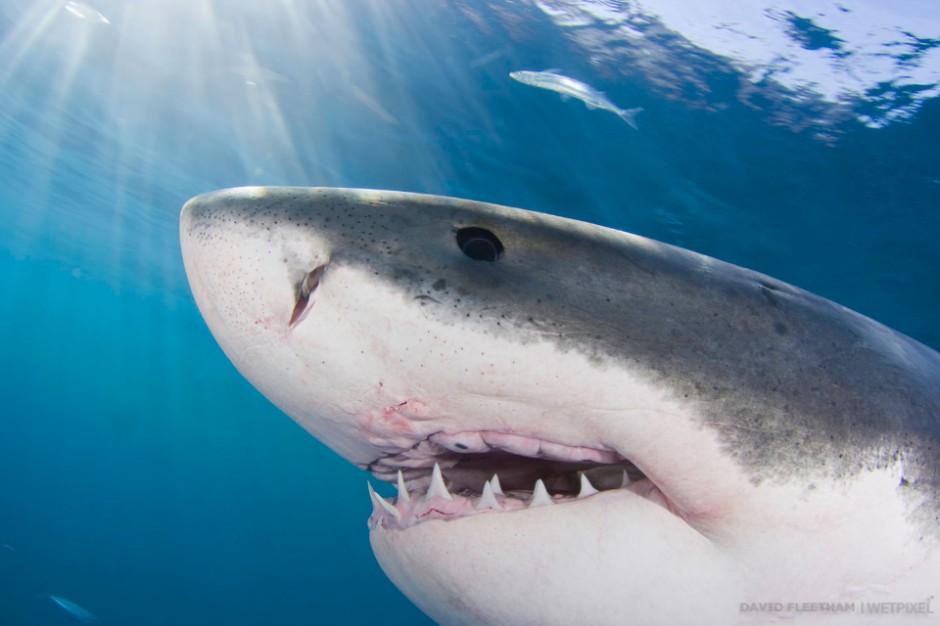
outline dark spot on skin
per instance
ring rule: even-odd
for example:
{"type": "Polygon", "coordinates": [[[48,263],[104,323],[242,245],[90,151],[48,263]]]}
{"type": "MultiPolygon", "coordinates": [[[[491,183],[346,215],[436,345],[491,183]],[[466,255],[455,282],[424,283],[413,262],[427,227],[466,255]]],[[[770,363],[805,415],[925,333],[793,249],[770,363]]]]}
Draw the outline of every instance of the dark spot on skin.
{"type": "Polygon", "coordinates": [[[463,450],[467,450],[468,448],[468,446],[464,444],[460,443],[456,443],[455,446],[457,448],[463,450]]]}
{"type": "Polygon", "coordinates": [[[446,281],[443,279],[439,279],[432,284],[432,288],[436,291],[440,291],[446,289],[446,281]]]}
{"type": "Polygon", "coordinates": [[[503,255],[504,247],[495,234],[486,229],[477,227],[459,228],[456,233],[456,239],[459,247],[466,255],[475,260],[492,262],[497,260],[503,255]]]}
{"type": "Polygon", "coordinates": [[[786,325],[781,322],[775,322],[774,329],[779,335],[784,336],[788,334],[788,329],[786,325]]]}

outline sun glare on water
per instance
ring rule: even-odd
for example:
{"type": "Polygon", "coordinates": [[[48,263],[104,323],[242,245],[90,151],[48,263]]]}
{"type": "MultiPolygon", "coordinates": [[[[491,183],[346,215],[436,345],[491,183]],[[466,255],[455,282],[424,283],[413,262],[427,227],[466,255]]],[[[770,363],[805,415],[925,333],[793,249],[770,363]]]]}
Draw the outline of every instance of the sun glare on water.
{"type": "MultiPolygon", "coordinates": [[[[383,138],[381,150],[405,150],[399,137],[415,124],[414,94],[393,84],[397,65],[408,61],[397,51],[404,26],[391,3],[368,3],[369,11],[353,14],[349,2],[166,0],[114,1],[42,0],[0,10],[11,25],[0,45],[0,130],[19,163],[30,163],[12,178],[37,206],[11,214],[19,250],[30,249],[41,232],[68,246],[91,241],[110,250],[112,271],[137,281],[160,280],[149,267],[126,267],[136,262],[175,265],[176,250],[155,234],[170,230],[139,207],[158,205],[169,223],[186,197],[215,187],[260,184],[335,185],[356,177],[360,161],[352,155],[372,152],[383,138]],[[56,225],[63,212],[73,217],[68,231],[56,225]],[[110,213],[106,233],[101,230],[102,213],[110,213]],[[76,220],[88,232],[75,232],[76,220]]],[[[435,174],[433,157],[410,145],[406,156],[412,168],[435,174]]]]}

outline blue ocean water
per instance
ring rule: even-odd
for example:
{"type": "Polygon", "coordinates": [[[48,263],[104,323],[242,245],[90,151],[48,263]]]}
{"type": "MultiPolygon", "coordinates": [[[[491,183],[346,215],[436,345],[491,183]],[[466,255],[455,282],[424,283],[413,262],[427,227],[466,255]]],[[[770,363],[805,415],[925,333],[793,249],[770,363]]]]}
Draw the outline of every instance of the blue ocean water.
{"type": "Polygon", "coordinates": [[[6,0],[0,17],[0,398],[0,625],[73,624],[45,593],[69,598],[111,624],[285,625],[345,623],[430,623],[382,575],[368,547],[366,476],[309,436],[244,382],[216,345],[192,303],[180,257],[176,222],[180,206],[194,194],[226,186],[291,184],[385,188],[460,196],[579,218],[674,243],[773,275],[839,302],[940,349],[940,237],[940,32],[903,31],[881,44],[894,63],[888,70],[870,64],[875,52],[816,14],[771,12],[791,55],[781,67],[714,49],[662,15],[652,15],[637,2],[414,0],[227,1],[191,0],[6,0]],[[511,80],[510,70],[550,68],[584,81],[622,107],[643,107],[636,131],[614,115],[511,80]]]}

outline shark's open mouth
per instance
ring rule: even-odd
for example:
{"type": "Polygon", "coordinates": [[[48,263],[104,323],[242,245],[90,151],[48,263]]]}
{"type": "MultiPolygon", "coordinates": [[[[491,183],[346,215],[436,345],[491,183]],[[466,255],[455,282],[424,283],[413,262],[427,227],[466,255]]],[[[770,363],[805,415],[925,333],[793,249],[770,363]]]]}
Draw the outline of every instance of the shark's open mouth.
{"type": "Polygon", "coordinates": [[[567,445],[495,430],[450,434],[437,433],[404,451],[378,459],[367,467],[377,478],[398,484],[398,495],[393,504],[372,492],[374,510],[369,527],[404,528],[432,519],[452,519],[492,511],[510,511],[579,500],[603,491],[627,489],[673,510],[668,501],[654,484],[631,462],[614,451],[567,445]]]}

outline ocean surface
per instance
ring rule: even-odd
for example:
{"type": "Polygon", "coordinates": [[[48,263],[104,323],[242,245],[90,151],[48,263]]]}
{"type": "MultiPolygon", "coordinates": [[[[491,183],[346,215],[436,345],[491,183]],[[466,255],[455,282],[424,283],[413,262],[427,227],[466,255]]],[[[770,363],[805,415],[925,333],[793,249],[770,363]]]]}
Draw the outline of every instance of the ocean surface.
{"type": "Polygon", "coordinates": [[[934,1],[795,1],[355,0],[56,0],[5,0],[0,6],[0,491],[0,626],[76,624],[47,594],[68,598],[113,626],[187,625],[430,624],[383,576],[368,547],[366,475],[311,438],[242,379],[214,342],[194,305],[181,264],[177,227],[180,207],[191,195],[233,185],[284,185],[369,187],[454,195],[573,217],[645,235],[768,273],[863,313],[940,349],[940,6],[934,1]],[[510,79],[509,71],[549,69],[584,82],[621,108],[642,107],[636,131],[614,114],[510,79]]]}

